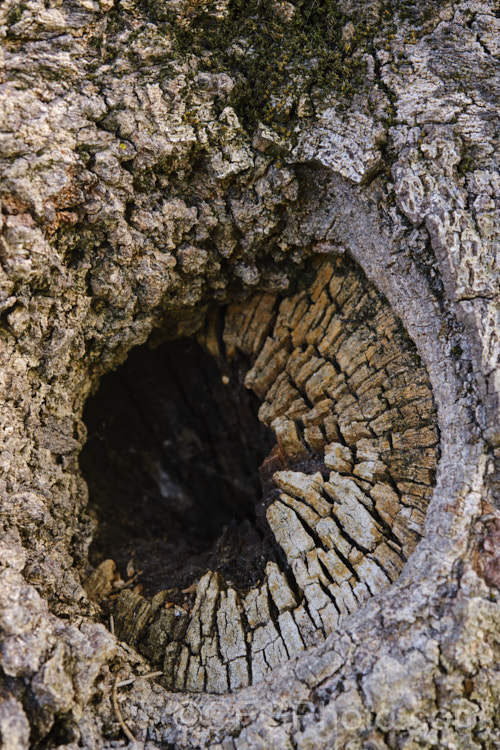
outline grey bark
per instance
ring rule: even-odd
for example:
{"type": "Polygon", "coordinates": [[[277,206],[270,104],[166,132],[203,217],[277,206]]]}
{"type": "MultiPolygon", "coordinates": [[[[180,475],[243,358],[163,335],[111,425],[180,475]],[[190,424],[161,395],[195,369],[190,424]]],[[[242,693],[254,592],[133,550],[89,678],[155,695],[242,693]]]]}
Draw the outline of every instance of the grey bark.
{"type": "MultiPolygon", "coordinates": [[[[404,5],[399,16],[385,3],[335,5],[341,64],[321,69],[325,40],[309,36],[302,68],[296,52],[288,58],[289,77],[269,80],[270,94],[247,68],[257,43],[233,32],[230,52],[200,47],[198,25],[206,36],[232,12],[228,3],[163,2],[157,7],[131,0],[73,0],[69,3],[7,0],[0,10],[3,53],[0,92],[0,374],[1,378],[0,739],[5,750],[30,747],[105,748],[132,744],[122,724],[141,747],[216,748],[494,748],[499,746],[500,655],[498,462],[500,447],[499,394],[498,45],[499,19],[492,2],[462,0],[416,13],[404,5]],[[325,641],[273,670],[260,683],[224,696],[171,692],[147,677],[149,662],[110,633],[84,587],[93,525],[85,510],[88,494],[77,463],[86,433],[80,416],[86,399],[104,373],[119,366],[133,346],[145,342],[155,329],[172,338],[198,331],[212,302],[225,303],[260,290],[284,293],[311,256],[349,255],[384,296],[416,346],[429,377],[437,410],[441,453],[423,538],[398,580],[343,621],[325,641]],[[257,98],[241,100],[237,55],[242,55],[257,98]],[[351,65],[361,71],[350,91],[343,85],[351,65]],[[183,42],[196,32],[197,46],[183,42]]],[[[281,29],[303,12],[297,3],[263,4],[281,29]]],[[[276,68],[282,57],[271,49],[276,68]]],[[[334,7],[324,4],[326,20],[334,7]]]]}

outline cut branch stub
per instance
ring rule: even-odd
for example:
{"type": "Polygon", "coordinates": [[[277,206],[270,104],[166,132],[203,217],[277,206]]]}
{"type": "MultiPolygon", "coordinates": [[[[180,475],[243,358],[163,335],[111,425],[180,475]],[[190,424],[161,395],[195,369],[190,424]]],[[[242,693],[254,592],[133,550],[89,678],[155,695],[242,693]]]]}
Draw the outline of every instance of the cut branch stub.
{"type": "Polygon", "coordinates": [[[240,585],[220,570],[209,569],[195,581],[183,603],[166,590],[147,597],[133,590],[122,591],[113,607],[117,635],[133,645],[163,671],[162,684],[173,690],[224,693],[261,681],[273,668],[319,642],[341,625],[343,619],[396,580],[423,533],[426,509],[431,496],[438,451],[436,416],[429,380],[415,350],[386,302],[350,262],[340,260],[316,265],[309,287],[283,300],[267,293],[228,307],[222,318],[222,337],[215,334],[214,317],[201,338],[228,365],[245,360],[251,363],[243,382],[260,398],[259,419],[273,431],[276,443],[261,465],[262,498],[256,498],[261,537],[266,537],[263,555],[272,549],[255,585],[240,585]]]}

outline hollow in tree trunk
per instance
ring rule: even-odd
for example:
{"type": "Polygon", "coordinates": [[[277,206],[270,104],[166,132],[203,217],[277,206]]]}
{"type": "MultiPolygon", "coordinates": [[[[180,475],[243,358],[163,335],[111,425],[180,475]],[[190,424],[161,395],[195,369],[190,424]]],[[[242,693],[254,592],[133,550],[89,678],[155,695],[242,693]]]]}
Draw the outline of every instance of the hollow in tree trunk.
{"type": "Polygon", "coordinates": [[[498,707],[500,696],[499,326],[498,13],[491,1],[434,2],[223,0],[72,0],[68,3],[7,0],[0,11],[3,53],[0,87],[0,491],[0,736],[3,748],[107,748],[139,743],[146,748],[282,749],[335,748],[497,748],[500,742],[498,707]]]}

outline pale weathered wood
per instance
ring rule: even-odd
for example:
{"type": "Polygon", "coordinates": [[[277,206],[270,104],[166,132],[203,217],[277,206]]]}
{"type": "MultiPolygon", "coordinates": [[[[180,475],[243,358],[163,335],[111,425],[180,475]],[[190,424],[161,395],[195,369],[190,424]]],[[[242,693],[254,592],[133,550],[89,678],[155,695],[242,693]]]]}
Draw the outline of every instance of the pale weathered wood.
{"type": "Polygon", "coordinates": [[[340,626],[342,619],[395,580],[423,534],[426,505],[432,493],[438,436],[431,388],[424,368],[419,364],[415,350],[388,307],[353,266],[340,260],[318,264],[310,289],[280,301],[267,294],[228,309],[224,321],[223,343],[229,363],[240,351],[251,356],[251,365],[244,382],[262,399],[260,418],[275,432],[273,486],[281,491],[278,499],[263,498],[270,535],[285,554],[287,564],[281,569],[270,561],[263,581],[254,589],[237,591],[209,570],[198,583],[192,611],[186,613],[175,610],[165,591],[163,606],[153,612],[146,599],[126,591],[119,596],[113,610],[118,636],[138,648],[163,670],[162,684],[173,690],[224,692],[260,681],[274,667],[298,655],[306,647],[311,622],[322,637],[340,626]],[[305,607],[310,619],[305,624],[298,613],[305,607]],[[163,613],[174,611],[177,619],[166,620],[163,613]],[[328,442],[332,432],[343,442],[328,442]],[[270,596],[278,610],[270,609],[270,596]],[[178,620],[187,624],[179,631],[178,620]]]}

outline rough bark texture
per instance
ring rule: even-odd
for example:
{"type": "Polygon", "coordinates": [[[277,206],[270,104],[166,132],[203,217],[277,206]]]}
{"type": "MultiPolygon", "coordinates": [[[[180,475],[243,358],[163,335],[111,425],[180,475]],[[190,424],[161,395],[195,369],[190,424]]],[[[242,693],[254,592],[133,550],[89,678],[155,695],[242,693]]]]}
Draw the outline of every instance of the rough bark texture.
{"type": "Polygon", "coordinates": [[[442,3],[273,2],[106,0],[6,1],[0,10],[3,56],[0,90],[0,375],[1,379],[0,736],[4,748],[84,747],[213,748],[496,748],[500,741],[499,460],[500,456],[498,143],[499,19],[493,3],[476,0],[442,3]],[[117,636],[112,633],[102,605],[113,585],[114,562],[93,571],[87,554],[96,530],[78,460],[87,435],[81,410],[102,376],[122,364],[133,346],[196,335],[214,356],[222,356],[211,324],[224,305],[223,357],[245,355],[250,368],[246,381],[263,402],[259,416],[270,426],[278,446],[264,465],[270,491],[265,514],[278,551],[254,590],[230,586],[212,566],[187,595],[188,603],[126,590],[117,599],[130,604],[135,632],[117,611],[117,636]],[[162,637],[177,650],[175,666],[159,657],[162,637]],[[354,603],[342,586],[367,586],[354,603]],[[248,672],[248,661],[261,665],[258,679],[248,672]]]}

